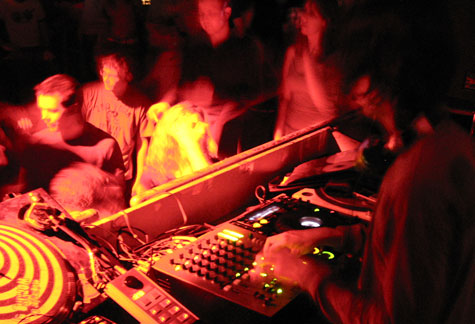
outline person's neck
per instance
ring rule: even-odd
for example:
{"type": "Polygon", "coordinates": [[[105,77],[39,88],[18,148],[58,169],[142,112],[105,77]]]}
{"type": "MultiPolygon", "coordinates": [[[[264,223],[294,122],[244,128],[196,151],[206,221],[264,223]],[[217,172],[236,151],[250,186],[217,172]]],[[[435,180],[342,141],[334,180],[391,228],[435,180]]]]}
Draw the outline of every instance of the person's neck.
{"type": "Polygon", "coordinates": [[[208,37],[213,47],[215,48],[217,47],[226,41],[230,36],[230,30],[229,26],[227,26],[218,32],[212,35],[208,35],[208,37]]]}
{"type": "Polygon", "coordinates": [[[314,57],[318,57],[321,55],[322,49],[323,34],[322,32],[318,32],[317,34],[310,36],[312,37],[307,37],[308,47],[309,53],[314,57]]]}
{"type": "Polygon", "coordinates": [[[129,86],[128,85],[123,87],[122,87],[118,89],[113,89],[115,90],[110,91],[112,95],[116,97],[116,98],[120,100],[121,99],[124,97],[127,91],[129,86]]]}
{"type": "Polygon", "coordinates": [[[424,115],[420,115],[422,116],[418,116],[412,123],[412,126],[416,133],[419,137],[422,136],[430,134],[434,132],[434,127],[427,117],[424,115]]]}

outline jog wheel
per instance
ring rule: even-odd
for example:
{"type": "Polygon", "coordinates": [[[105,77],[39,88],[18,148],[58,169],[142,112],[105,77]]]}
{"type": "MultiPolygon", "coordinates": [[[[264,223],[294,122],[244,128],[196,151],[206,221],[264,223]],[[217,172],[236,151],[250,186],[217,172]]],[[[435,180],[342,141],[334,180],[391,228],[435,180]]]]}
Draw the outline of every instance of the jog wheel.
{"type": "Polygon", "coordinates": [[[55,246],[44,237],[29,230],[17,227],[4,223],[0,223],[0,324],[13,323],[63,323],[70,313],[76,298],[76,286],[74,273],[69,268],[55,246]]]}

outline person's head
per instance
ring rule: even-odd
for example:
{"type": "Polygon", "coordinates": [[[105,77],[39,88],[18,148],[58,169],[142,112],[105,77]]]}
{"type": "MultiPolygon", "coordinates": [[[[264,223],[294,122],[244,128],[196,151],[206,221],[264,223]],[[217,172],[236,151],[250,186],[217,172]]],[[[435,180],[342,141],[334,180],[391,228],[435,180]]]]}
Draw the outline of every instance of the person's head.
{"type": "Polygon", "coordinates": [[[91,209],[96,209],[102,217],[116,213],[125,208],[124,191],[123,185],[119,182],[115,176],[102,170],[95,166],[84,162],[77,162],[58,172],[50,183],[49,191],[52,197],[64,208],[69,212],[80,211],[91,209]]]}
{"type": "Polygon", "coordinates": [[[103,53],[98,55],[96,59],[97,63],[97,69],[106,90],[114,92],[117,95],[121,95],[127,88],[129,84],[133,79],[132,66],[130,58],[127,55],[117,52],[111,53],[103,53]]]}
{"type": "Polygon", "coordinates": [[[436,1],[429,6],[423,6],[417,2],[405,1],[375,1],[367,4],[353,7],[342,20],[337,39],[340,67],[342,71],[345,92],[368,111],[376,114],[384,102],[393,108],[396,125],[400,130],[406,129],[417,116],[423,114],[430,119],[438,115],[438,108],[449,86],[453,70],[453,58],[449,19],[445,5],[436,1]]]}
{"type": "Polygon", "coordinates": [[[328,24],[332,22],[335,18],[337,14],[338,6],[337,2],[333,0],[306,0],[303,8],[299,14],[299,25],[301,34],[302,34],[308,37],[311,37],[319,33],[324,32],[328,24]]]}
{"type": "Polygon", "coordinates": [[[46,79],[34,87],[36,98],[37,106],[40,110],[41,114],[41,118],[44,122],[47,128],[52,131],[57,131],[64,127],[68,127],[68,122],[71,116],[78,114],[77,89],[78,91],[79,84],[75,79],[70,76],[63,74],[57,74],[46,79]]]}
{"type": "Polygon", "coordinates": [[[229,21],[232,11],[230,5],[229,0],[197,0],[198,8],[198,16],[200,24],[202,28],[206,33],[209,37],[229,31],[229,21]]]}

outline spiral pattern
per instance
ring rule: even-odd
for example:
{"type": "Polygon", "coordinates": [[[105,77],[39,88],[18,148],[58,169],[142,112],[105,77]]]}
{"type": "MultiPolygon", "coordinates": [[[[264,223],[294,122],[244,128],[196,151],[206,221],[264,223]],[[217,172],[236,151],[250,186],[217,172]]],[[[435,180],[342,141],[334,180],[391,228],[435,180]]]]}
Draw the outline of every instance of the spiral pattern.
{"type": "Polygon", "coordinates": [[[65,262],[55,247],[44,237],[30,231],[6,224],[0,224],[0,324],[13,323],[61,323],[69,312],[75,297],[75,283],[74,274],[68,270],[65,262]]]}

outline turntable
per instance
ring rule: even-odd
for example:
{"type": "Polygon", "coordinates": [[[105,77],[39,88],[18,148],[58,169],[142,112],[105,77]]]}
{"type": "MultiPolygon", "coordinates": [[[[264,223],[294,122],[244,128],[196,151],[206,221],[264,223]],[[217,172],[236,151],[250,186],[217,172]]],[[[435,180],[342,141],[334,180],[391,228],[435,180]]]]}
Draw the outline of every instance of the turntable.
{"type": "Polygon", "coordinates": [[[65,262],[59,250],[50,242],[32,231],[14,226],[6,223],[0,223],[0,323],[63,323],[71,311],[76,298],[77,287],[74,272],[65,262]]]}
{"type": "Polygon", "coordinates": [[[46,228],[46,222],[47,218],[58,219],[67,215],[66,211],[42,189],[38,189],[31,192],[20,195],[0,203],[0,324],[13,323],[69,323],[73,318],[82,316],[106,299],[94,288],[92,263],[87,250],[72,237],[58,228],[46,228]]]}
{"type": "Polygon", "coordinates": [[[293,194],[292,197],[300,200],[304,202],[307,202],[330,209],[347,216],[355,217],[368,222],[371,220],[373,211],[376,201],[374,197],[353,192],[349,195],[342,195],[335,193],[335,189],[330,186],[314,188],[305,188],[293,194]]]}

